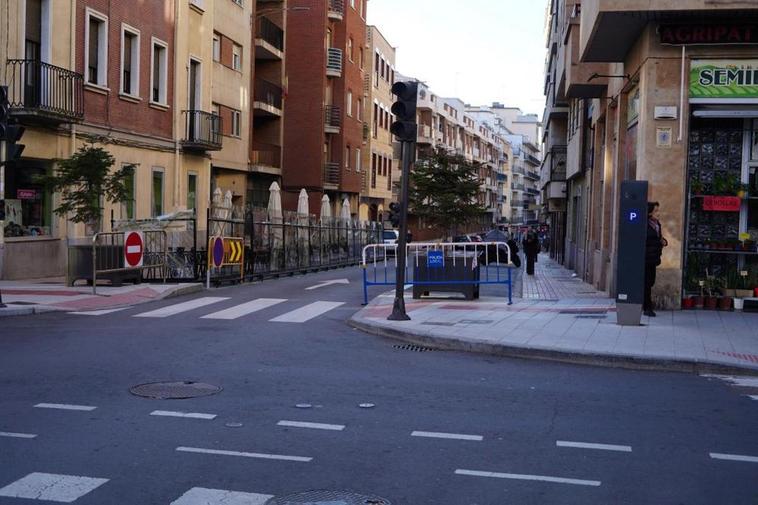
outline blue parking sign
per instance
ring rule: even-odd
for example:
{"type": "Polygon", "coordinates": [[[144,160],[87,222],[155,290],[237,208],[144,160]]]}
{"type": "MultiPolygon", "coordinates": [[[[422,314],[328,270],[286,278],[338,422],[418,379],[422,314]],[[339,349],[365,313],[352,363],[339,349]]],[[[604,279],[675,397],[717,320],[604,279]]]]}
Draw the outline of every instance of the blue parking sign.
{"type": "Polygon", "coordinates": [[[443,251],[429,251],[427,257],[427,268],[443,268],[444,264],[443,251]]]}

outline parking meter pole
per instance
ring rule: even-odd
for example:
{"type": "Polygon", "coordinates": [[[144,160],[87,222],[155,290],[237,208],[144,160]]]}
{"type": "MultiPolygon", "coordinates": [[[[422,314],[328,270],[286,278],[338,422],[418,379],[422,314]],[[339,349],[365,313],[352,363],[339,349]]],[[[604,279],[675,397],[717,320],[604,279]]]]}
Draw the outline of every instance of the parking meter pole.
{"type": "Polygon", "coordinates": [[[402,142],[402,169],[400,193],[400,227],[398,241],[398,249],[396,253],[396,259],[397,265],[395,298],[392,312],[387,320],[402,321],[406,321],[411,319],[406,312],[404,300],[405,274],[406,270],[408,197],[409,189],[409,177],[410,169],[415,151],[415,142],[402,142]]]}

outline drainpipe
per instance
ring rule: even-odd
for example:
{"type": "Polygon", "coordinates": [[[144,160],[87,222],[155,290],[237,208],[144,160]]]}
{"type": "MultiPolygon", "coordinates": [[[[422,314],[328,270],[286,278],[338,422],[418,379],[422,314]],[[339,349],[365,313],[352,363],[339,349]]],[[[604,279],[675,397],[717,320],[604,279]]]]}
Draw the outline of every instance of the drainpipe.
{"type": "Polygon", "coordinates": [[[686,56],[686,46],[682,45],[681,68],[681,75],[680,96],[679,125],[678,142],[682,142],[683,138],[684,117],[685,85],[685,78],[686,56]]]}
{"type": "MultiPolygon", "coordinates": [[[[178,96],[178,78],[176,70],[180,67],[177,65],[178,59],[178,43],[179,33],[178,29],[179,25],[180,5],[179,7],[180,0],[174,0],[174,39],[173,43],[174,61],[173,67],[174,75],[173,109],[172,112],[174,120],[172,122],[172,138],[174,145],[174,175],[175,179],[174,186],[174,201],[175,211],[179,201],[180,185],[180,154],[178,137],[177,118],[178,111],[176,107],[178,96]]],[[[196,194],[196,202],[195,207],[197,207],[198,198],[196,194]]]]}

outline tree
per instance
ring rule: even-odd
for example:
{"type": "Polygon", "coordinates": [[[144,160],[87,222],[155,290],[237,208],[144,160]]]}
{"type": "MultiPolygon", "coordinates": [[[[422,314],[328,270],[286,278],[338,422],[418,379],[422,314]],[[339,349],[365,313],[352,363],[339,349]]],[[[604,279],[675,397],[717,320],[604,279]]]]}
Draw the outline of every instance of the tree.
{"type": "Polygon", "coordinates": [[[440,228],[450,235],[455,235],[460,226],[464,226],[482,216],[487,211],[478,204],[477,198],[480,184],[476,166],[466,160],[463,156],[449,153],[442,149],[438,150],[419,159],[410,174],[409,181],[409,211],[433,226],[440,228]]]}
{"type": "Polygon", "coordinates": [[[86,223],[98,229],[103,211],[102,204],[104,199],[112,203],[119,203],[128,200],[130,196],[126,181],[133,174],[134,166],[129,164],[116,171],[111,170],[115,162],[114,157],[104,149],[91,144],[83,146],[68,159],[59,161],[55,174],[44,176],[40,179],[50,190],[61,194],[61,204],[53,210],[57,215],[66,216],[73,222],[86,223]]]}

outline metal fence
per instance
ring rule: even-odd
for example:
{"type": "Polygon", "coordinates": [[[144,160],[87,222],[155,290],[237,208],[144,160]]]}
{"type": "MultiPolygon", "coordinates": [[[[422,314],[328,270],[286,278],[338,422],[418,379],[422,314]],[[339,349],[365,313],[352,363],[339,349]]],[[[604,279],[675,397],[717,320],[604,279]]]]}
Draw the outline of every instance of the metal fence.
{"type": "Polygon", "coordinates": [[[142,231],[144,242],[142,249],[143,262],[141,266],[131,267],[125,263],[124,252],[125,232],[105,232],[94,234],[92,241],[91,266],[92,270],[91,280],[94,294],[96,294],[98,276],[106,276],[113,282],[116,277],[120,283],[120,277],[129,278],[139,283],[142,279],[141,272],[152,272],[152,277],[162,277],[164,283],[167,279],[167,233],[163,230],[142,231]]]}
{"type": "MultiPolygon", "coordinates": [[[[512,304],[512,272],[513,266],[510,248],[505,242],[481,242],[477,243],[407,243],[407,257],[405,273],[405,285],[422,286],[424,291],[435,291],[435,287],[448,287],[456,285],[474,286],[478,295],[478,287],[482,285],[500,285],[507,286],[508,303],[512,304]],[[436,264],[441,268],[432,268],[430,262],[431,252],[436,252],[441,263],[436,264]],[[475,275],[462,275],[462,266],[476,271],[475,275]]],[[[372,286],[392,286],[396,285],[397,261],[397,245],[375,244],[364,247],[362,255],[364,304],[368,304],[368,289],[372,286]]]]}

